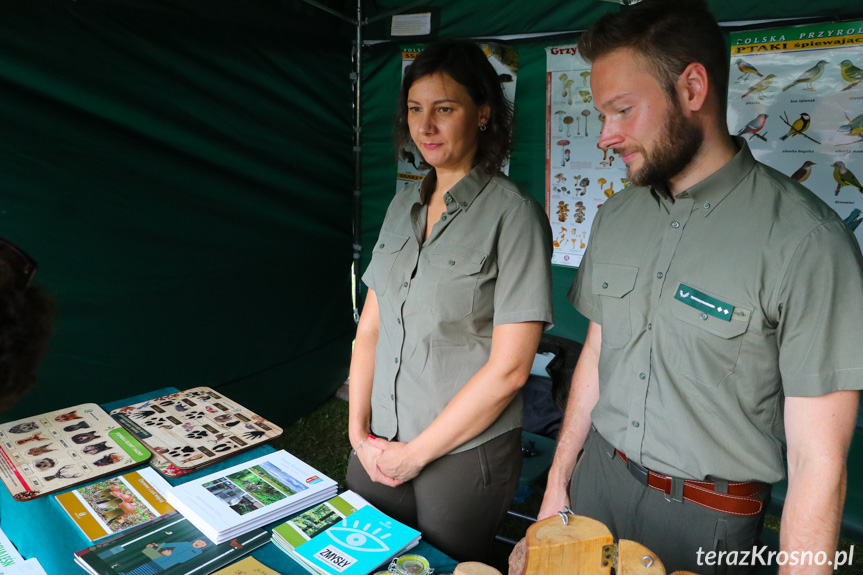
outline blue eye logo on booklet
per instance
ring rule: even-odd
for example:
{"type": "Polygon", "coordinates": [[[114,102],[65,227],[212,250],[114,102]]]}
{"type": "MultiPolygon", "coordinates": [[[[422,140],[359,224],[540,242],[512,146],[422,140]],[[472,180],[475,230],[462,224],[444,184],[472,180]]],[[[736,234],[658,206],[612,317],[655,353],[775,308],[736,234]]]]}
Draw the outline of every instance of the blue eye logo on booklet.
{"type": "Polygon", "coordinates": [[[367,506],[346,517],[339,523],[297,548],[296,552],[317,569],[325,573],[349,575],[355,573],[365,574],[370,572],[376,567],[388,561],[396,554],[416,544],[420,536],[419,532],[396,521],[371,506],[367,506]]]}

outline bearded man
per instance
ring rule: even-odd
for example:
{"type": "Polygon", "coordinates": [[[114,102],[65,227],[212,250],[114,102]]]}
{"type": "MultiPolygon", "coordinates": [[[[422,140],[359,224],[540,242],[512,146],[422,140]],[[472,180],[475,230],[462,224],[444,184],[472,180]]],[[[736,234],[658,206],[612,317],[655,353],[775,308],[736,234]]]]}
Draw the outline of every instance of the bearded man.
{"type": "MultiPolygon", "coordinates": [[[[863,262],[857,241],[833,210],[804,187],[754,159],[744,140],[728,135],[725,104],[729,67],[723,34],[702,0],[648,0],[600,18],[579,40],[579,52],[592,63],[591,84],[596,109],[605,119],[599,147],[614,151],[625,164],[633,186],[611,197],[596,214],[587,251],[568,297],[590,322],[584,348],[573,378],[569,402],[540,515],[543,519],[570,505],[575,513],[603,521],[616,537],[638,541],[654,551],[668,569],[702,573],[747,573],[753,563],[740,560],[757,546],[772,483],[788,478],[788,490],[781,522],[780,550],[834,555],[844,501],[847,450],[853,433],[863,372],[863,262]],[[713,567],[704,560],[710,551],[727,551],[713,567]]],[[[829,572],[833,567],[783,566],[783,571],[829,572]]]]}

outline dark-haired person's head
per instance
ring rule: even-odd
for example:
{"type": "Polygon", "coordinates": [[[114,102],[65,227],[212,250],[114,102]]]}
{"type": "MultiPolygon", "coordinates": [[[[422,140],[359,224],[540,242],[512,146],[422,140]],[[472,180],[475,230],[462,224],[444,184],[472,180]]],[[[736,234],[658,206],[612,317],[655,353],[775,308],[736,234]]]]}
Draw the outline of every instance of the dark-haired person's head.
{"type": "Polygon", "coordinates": [[[714,96],[724,120],[729,71],[729,60],[723,33],[709,9],[705,0],[644,0],[631,6],[622,7],[619,12],[604,14],[579,38],[578,51],[589,63],[618,49],[629,49],[640,56],[671,98],[674,93],[676,81],[689,64],[696,62],[704,66],[709,76],[714,96]]]}
{"type": "MultiPolygon", "coordinates": [[[[505,97],[499,77],[481,48],[473,42],[453,40],[441,40],[429,44],[417,57],[406,70],[399,95],[396,119],[395,141],[400,157],[407,159],[404,153],[416,139],[412,137],[409,121],[410,104],[409,99],[411,89],[418,81],[430,78],[441,78],[446,81],[451,80],[461,86],[469,97],[473,106],[486,112],[487,106],[487,118],[471,137],[476,137],[476,152],[473,158],[473,165],[481,165],[486,172],[493,174],[498,173],[512,150],[513,111],[512,106],[505,97]]],[[[423,159],[427,165],[432,164],[424,154],[423,159]]],[[[423,154],[422,146],[417,145],[418,150],[423,154]]]]}
{"type": "Polygon", "coordinates": [[[36,370],[46,349],[53,316],[53,304],[43,289],[32,282],[37,268],[35,261],[25,252],[7,240],[0,238],[0,412],[10,408],[36,380],[36,370]]]}

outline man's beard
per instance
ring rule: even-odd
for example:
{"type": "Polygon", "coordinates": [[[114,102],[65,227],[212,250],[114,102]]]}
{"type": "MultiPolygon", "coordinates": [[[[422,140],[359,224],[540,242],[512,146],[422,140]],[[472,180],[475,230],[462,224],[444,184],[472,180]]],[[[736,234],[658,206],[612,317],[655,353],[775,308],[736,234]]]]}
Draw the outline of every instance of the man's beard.
{"type": "Polygon", "coordinates": [[[649,153],[642,147],[637,148],[643,158],[643,165],[638,171],[634,172],[627,165],[627,174],[632,184],[638,186],[658,186],[665,187],[672,178],[684,170],[690,163],[702,145],[704,134],[700,126],[688,122],[679,107],[669,102],[666,108],[665,129],[655,138],[653,146],[649,153]]]}

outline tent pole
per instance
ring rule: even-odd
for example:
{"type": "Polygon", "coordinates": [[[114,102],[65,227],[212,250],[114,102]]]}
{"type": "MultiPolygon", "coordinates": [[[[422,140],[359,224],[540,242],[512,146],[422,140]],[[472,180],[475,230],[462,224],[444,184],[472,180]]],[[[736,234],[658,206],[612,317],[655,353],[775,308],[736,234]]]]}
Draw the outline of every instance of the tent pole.
{"type": "Polygon", "coordinates": [[[354,70],[352,78],[355,99],[354,104],[354,146],[355,182],[353,194],[353,262],[354,303],[354,319],[358,324],[360,312],[362,308],[360,271],[361,259],[361,195],[362,127],[361,102],[362,73],[362,41],[363,11],[362,0],[357,0],[356,39],[353,49],[354,70]]]}

